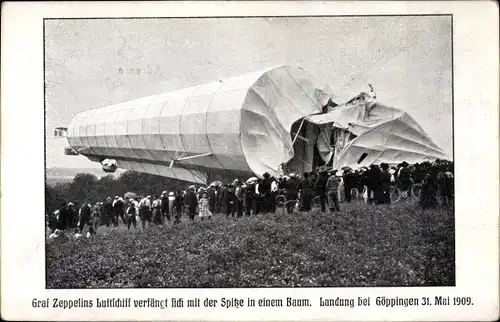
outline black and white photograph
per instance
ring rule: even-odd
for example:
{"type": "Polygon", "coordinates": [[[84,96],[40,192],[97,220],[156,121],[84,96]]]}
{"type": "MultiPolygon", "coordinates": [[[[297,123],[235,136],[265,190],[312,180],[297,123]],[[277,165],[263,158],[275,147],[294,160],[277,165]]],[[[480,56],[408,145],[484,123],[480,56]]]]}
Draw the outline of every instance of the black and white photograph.
{"type": "Polygon", "coordinates": [[[452,15],[152,18],[148,19],[46,19],[44,23],[46,138],[46,288],[183,288],[455,286],[455,264],[452,63],[452,15]]]}
{"type": "Polygon", "coordinates": [[[228,1],[8,2],[2,3],[0,152],[0,313],[2,320],[49,321],[496,321],[500,315],[499,144],[499,13],[493,1],[228,1]]]}

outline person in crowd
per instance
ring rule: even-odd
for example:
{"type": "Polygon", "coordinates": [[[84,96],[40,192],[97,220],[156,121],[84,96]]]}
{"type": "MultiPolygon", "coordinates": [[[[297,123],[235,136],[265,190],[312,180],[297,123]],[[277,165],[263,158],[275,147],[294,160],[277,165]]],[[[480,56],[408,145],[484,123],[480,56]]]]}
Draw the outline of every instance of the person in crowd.
{"type": "Polygon", "coordinates": [[[314,185],[312,176],[309,172],[305,172],[299,184],[300,193],[302,197],[302,209],[300,210],[307,212],[311,211],[312,207],[312,199],[314,196],[314,185]]]}
{"type": "Polygon", "coordinates": [[[59,213],[59,210],[54,210],[56,211],[46,213],[46,215],[47,227],[48,227],[50,232],[53,233],[58,227],[58,221],[57,217],[59,213]]]}
{"type": "MultiPolygon", "coordinates": [[[[301,210],[307,212],[312,209],[312,200],[315,194],[319,196],[321,212],[326,212],[326,203],[330,212],[340,211],[338,191],[340,184],[344,183],[345,198],[348,203],[351,197],[349,193],[352,188],[360,189],[366,184],[370,199],[377,204],[390,204],[390,190],[393,183],[401,190],[409,189],[414,182],[413,178],[424,174],[419,204],[424,209],[435,208],[438,204],[437,194],[444,207],[452,205],[454,196],[453,163],[442,160],[437,160],[431,163],[427,161],[410,165],[403,161],[397,168],[389,168],[388,164],[372,165],[355,170],[345,167],[342,175],[336,171],[327,172],[325,167],[304,173],[300,180],[295,173],[277,178],[271,177],[267,172],[263,174],[263,179],[248,180],[246,185],[237,179],[229,185],[223,184],[220,190],[215,183],[206,188],[200,187],[198,191],[192,185],[186,192],[179,190],[176,194],[163,191],[160,198],[148,196],[137,202],[131,199],[124,200],[116,195],[112,203],[110,196],[103,202],[97,202],[93,208],[87,200],[80,208],[77,216],[72,203],[63,203],[59,209],[46,215],[48,228],[52,231],[56,229],[63,231],[76,225],[80,232],[88,225],[93,232],[97,231],[97,220],[100,214],[102,224],[109,226],[111,220],[116,228],[120,216],[129,229],[140,220],[144,230],[146,221],[150,223],[152,218],[155,224],[163,224],[166,216],[170,222],[170,214],[175,214],[174,224],[179,223],[185,205],[191,220],[194,221],[197,213],[202,219],[210,216],[221,204],[226,217],[242,217],[244,213],[248,216],[262,212],[266,213],[273,212],[275,208],[275,198],[282,193],[288,201],[301,199],[301,210]],[[73,219],[76,214],[77,220],[73,219]]],[[[291,202],[286,202],[287,213],[291,213],[295,205],[291,202]]]]}
{"type": "MultiPolygon", "coordinates": [[[[410,176],[412,179],[414,184],[415,183],[422,183],[426,173],[425,170],[420,163],[415,163],[417,164],[414,164],[409,167],[410,172],[410,176]]],[[[398,170],[399,170],[396,166],[396,174],[398,170]]]]}
{"type": "Polygon", "coordinates": [[[69,226],[70,215],[68,210],[67,205],[65,201],[64,200],[61,204],[61,208],[60,206],[59,211],[57,219],[58,224],[57,225],[59,230],[64,230],[68,228],[69,226]]]}
{"type": "Polygon", "coordinates": [[[225,208],[226,218],[234,217],[235,213],[235,210],[237,202],[237,198],[235,194],[235,188],[233,184],[228,185],[228,186],[224,195],[224,199],[223,204],[224,202],[225,208]]]}
{"type": "Polygon", "coordinates": [[[98,203],[92,208],[90,224],[89,228],[89,232],[92,234],[97,232],[100,223],[101,209],[102,209],[104,205],[99,203],[98,203]]]}
{"type": "Polygon", "coordinates": [[[328,173],[325,167],[321,168],[319,173],[316,179],[314,187],[316,193],[319,197],[320,201],[320,208],[322,213],[323,213],[327,210],[325,205],[327,200],[326,195],[327,191],[326,190],[326,186],[328,178],[328,173]]]}
{"type": "Polygon", "coordinates": [[[271,182],[271,186],[270,193],[271,196],[270,199],[271,204],[270,205],[270,211],[273,213],[277,212],[276,211],[276,198],[278,195],[278,181],[274,176],[270,178],[271,182]]]}
{"type": "Polygon", "coordinates": [[[357,170],[353,171],[353,187],[357,189],[358,193],[362,193],[363,189],[364,191],[363,176],[362,169],[355,169],[357,170]]]}
{"type": "Polygon", "coordinates": [[[376,190],[378,186],[379,180],[379,178],[377,168],[373,163],[368,169],[364,170],[362,175],[363,177],[363,183],[367,188],[367,198],[368,203],[375,203],[376,199],[376,190]]]}
{"type": "Polygon", "coordinates": [[[225,213],[227,213],[227,199],[228,187],[226,184],[222,184],[221,188],[220,186],[220,191],[219,198],[218,202],[220,206],[220,212],[225,213]]]}
{"type": "Polygon", "coordinates": [[[127,223],[127,231],[128,229],[129,231],[132,224],[136,230],[137,228],[137,223],[136,216],[138,216],[139,212],[139,210],[136,203],[133,199],[129,199],[129,202],[128,207],[126,211],[127,223]]]}
{"type": "Polygon", "coordinates": [[[170,207],[169,195],[167,195],[167,191],[163,191],[160,198],[160,206],[162,217],[162,222],[168,221],[170,223],[171,218],[170,215],[172,213],[172,209],[170,207]]]}
{"type": "Polygon", "coordinates": [[[204,187],[200,187],[197,192],[196,197],[197,195],[197,198],[198,202],[200,198],[201,199],[203,195],[204,192],[205,194],[206,190],[204,187]]]}
{"type": "Polygon", "coordinates": [[[426,174],[422,183],[422,188],[420,196],[420,200],[419,204],[422,209],[431,209],[436,207],[437,205],[436,192],[437,194],[437,186],[433,177],[430,173],[426,174]]]}
{"type": "Polygon", "coordinates": [[[86,225],[91,226],[91,219],[92,211],[90,201],[85,201],[82,205],[79,211],[79,222],[78,227],[79,225],[80,234],[82,233],[85,226],[86,225]]]}
{"type": "Polygon", "coordinates": [[[245,204],[246,214],[247,216],[251,216],[252,212],[255,213],[255,206],[254,202],[255,196],[255,181],[247,181],[246,185],[246,189],[244,191],[245,204]]]}
{"type": "Polygon", "coordinates": [[[184,205],[184,198],[183,194],[181,190],[178,190],[174,201],[175,213],[175,217],[174,224],[179,224],[180,222],[180,218],[182,217],[184,205]]]}
{"type": "Polygon", "coordinates": [[[280,194],[284,194],[286,187],[287,180],[289,179],[288,176],[284,175],[278,180],[278,189],[280,193],[280,194]]]}
{"type": "Polygon", "coordinates": [[[354,174],[352,170],[353,169],[346,167],[343,173],[344,192],[345,202],[350,203],[351,201],[351,190],[355,187],[355,183],[354,174]]]}
{"type": "Polygon", "coordinates": [[[118,217],[119,218],[120,218],[125,225],[126,221],[124,213],[125,207],[124,201],[121,197],[117,196],[116,195],[112,205],[113,207],[113,222],[115,227],[119,225],[118,217]]]}
{"type": "Polygon", "coordinates": [[[259,187],[262,182],[262,178],[258,178],[254,186],[254,195],[253,193],[254,198],[253,202],[254,206],[254,214],[258,214],[262,212],[263,210],[263,199],[261,194],[260,193],[259,187]]]}
{"type": "Polygon", "coordinates": [[[313,182],[314,185],[316,181],[319,174],[318,173],[319,169],[316,169],[314,170],[310,173],[312,182],[313,182]]]}
{"type": "Polygon", "coordinates": [[[222,210],[220,209],[222,208],[220,195],[221,193],[221,187],[220,185],[216,185],[214,190],[215,198],[214,210],[213,213],[221,213],[222,210]]]}
{"type": "MultiPolygon", "coordinates": [[[[287,201],[296,200],[298,200],[298,191],[300,182],[299,181],[295,173],[291,173],[288,180],[286,181],[285,190],[286,191],[285,196],[287,201]]],[[[288,214],[292,213],[294,205],[292,202],[287,202],[287,212],[288,214]]]]}
{"type": "Polygon", "coordinates": [[[380,177],[380,184],[379,203],[382,204],[390,204],[391,202],[390,194],[391,180],[391,175],[389,172],[389,165],[386,163],[382,163],[381,166],[382,171],[380,177]]]}
{"type": "Polygon", "coordinates": [[[235,179],[233,183],[235,187],[235,199],[234,197],[235,205],[235,211],[237,215],[238,218],[241,218],[243,215],[243,211],[244,211],[243,207],[244,201],[244,192],[242,187],[242,183],[239,179],[235,179]]]}
{"type": "Polygon", "coordinates": [[[446,194],[446,188],[447,182],[445,172],[442,167],[440,168],[437,174],[436,179],[436,183],[438,194],[440,198],[442,205],[445,206],[447,205],[446,194]]]}
{"type": "Polygon", "coordinates": [[[162,225],[163,223],[162,218],[163,220],[161,205],[161,199],[159,198],[155,195],[153,195],[152,202],[152,211],[153,223],[156,225],[162,225]]]}
{"type": "Polygon", "coordinates": [[[329,208],[330,213],[333,213],[335,211],[340,211],[338,196],[338,194],[339,186],[341,182],[341,177],[336,175],[337,171],[338,170],[332,170],[329,174],[330,174],[330,176],[327,181],[326,186],[327,195],[329,208]]]}
{"type": "Polygon", "coordinates": [[[103,205],[103,214],[105,222],[106,227],[109,227],[113,219],[113,209],[111,197],[107,197],[106,200],[103,205]]]}
{"type": "Polygon", "coordinates": [[[206,219],[210,219],[212,215],[212,214],[209,208],[209,201],[207,192],[204,192],[199,200],[198,208],[199,206],[199,216],[201,219],[202,222],[206,217],[206,219]]]}
{"type": "Polygon", "coordinates": [[[262,209],[264,213],[268,213],[271,212],[272,201],[271,188],[271,181],[270,174],[266,171],[263,175],[263,179],[259,185],[258,190],[259,188],[259,194],[261,195],[262,199],[262,209]]]}
{"type": "Polygon", "coordinates": [[[170,223],[171,217],[172,216],[173,216],[175,212],[175,207],[174,209],[175,203],[175,195],[173,191],[169,191],[167,199],[168,205],[167,219],[170,223]]]}
{"type": "Polygon", "coordinates": [[[194,222],[196,211],[196,209],[198,201],[196,194],[196,189],[192,184],[187,191],[185,197],[184,196],[184,201],[188,211],[188,215],[192,222],[193,220],[194,222]]]}
{"type": "Polygon", "coordinates": [[[148,228],[151,222],[151,212],[152,208],[151,197],[149,194],[148,196],[140,200],[139,205],[139,215],[141,223],[142,228],[145,229],[146,225],[146,221],[148,224],[148,228]]]}
{"type": "Polygon", "coordinates": [[[77,228],[78,224],[78,216],[77,212],[74,207],[74,204],[71,202],[69,202],[67,206],[68,217],[69,221],[68,221],[70,229],[71,228],[77,228]]]}
{"type": "Polygon", "coordinates": [[[396,177],[396,186],[402,191],[407,191],[410,187],[412,184],[411,173],[409,169],[409,164],[405,161],[401,162],[403,163],[398,164],[398,169],[396,177]]]}
{"type": "Polygon", "coordinates": [[[217,192],[215,188],[215,183],[212,183],[207,190],[207,197],[209,200],[209,204],[210,212],[214,213],[215,211],[216,202],[217,196],[217,192]]]}
{"type": "Polygon", "coordinates": [[[97,205],[99,210],[99,226],[107,225],[106,224],[106,213],[104,208],[104,204],[105,203],[97,201],[95,205],[97,205]]]}
{"type": "Polygon", "coordinates": [[[382,179],[382,171],[380,167],[378,165],[372,164],[371,166],[370,164],[370,169],[372,178],[371,183],[372,183],[372,187],[374,198],[373,202],[376,204],[382,204],[383,197],[382,196],[382,187],[381,183],[382,179]]]}

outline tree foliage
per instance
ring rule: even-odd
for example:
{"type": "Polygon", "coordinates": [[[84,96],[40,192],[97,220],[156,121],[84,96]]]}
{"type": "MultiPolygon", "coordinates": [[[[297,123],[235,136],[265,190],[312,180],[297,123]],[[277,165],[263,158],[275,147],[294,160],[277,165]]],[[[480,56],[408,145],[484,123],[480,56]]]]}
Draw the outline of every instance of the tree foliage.
{"type": "Polygon", "coordinates": [[[45,190],[46,211],[52,211],[60,207],[62,202],[72,202],[76,204],[80,204],[86,200],[90,200],[93,203],[104,200],[108,197],[122,196],[127,192],[134,192],[138,195],[159,195],[163,190],[172,191],[176,191],[187,187],[189,183],[169,178],[143,173],[132,171],[126,171],[116,178],[111,175],[107,175],[99,178],[92,174],[84,173],[78,173],[70,183],[59,183],[53,186],[46,185],[45,190]]]}

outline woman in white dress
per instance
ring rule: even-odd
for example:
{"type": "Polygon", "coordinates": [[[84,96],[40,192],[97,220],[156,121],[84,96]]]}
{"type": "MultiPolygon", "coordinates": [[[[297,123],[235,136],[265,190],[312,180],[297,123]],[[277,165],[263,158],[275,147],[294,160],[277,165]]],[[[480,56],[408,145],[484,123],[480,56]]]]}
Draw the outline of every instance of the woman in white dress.
{"type": "Polygon", "coordinates": [[[202,195],[202,196],[199,201],[199,216],[203,222],[204,218],[210,219],[212,215],[209,208],[209,200],[205,191],[202,195]]]}

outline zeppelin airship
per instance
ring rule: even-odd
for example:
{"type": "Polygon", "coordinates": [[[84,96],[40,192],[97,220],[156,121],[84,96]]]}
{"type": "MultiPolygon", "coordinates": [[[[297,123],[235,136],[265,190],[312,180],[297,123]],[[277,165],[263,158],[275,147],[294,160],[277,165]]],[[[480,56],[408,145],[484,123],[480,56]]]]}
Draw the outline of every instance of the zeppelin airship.
{"type": "Polygon", "coordinates": [[[448,158],[409,114],[396,108],[378,103],[373,90],[359,95],[344,104],[338,104],[332,100],[332,90],[326,86],[318,86],[302,68],[290,66],[280,66],[227,79],[81,112],[72,119],[67,128],[58,128],[67,139],[69,146],[65,154],[83,155],[92,161],[100,162],[105,172],[114,172],[118,167],[202,184],[215,180],[253,176],[261,177],[265,171],[275,176],[291,172],[304,172],[325,164],[338,168],[349,166],[354,168],[384,162],[392,164],[404,161],[411,163],[448,158]]]}

